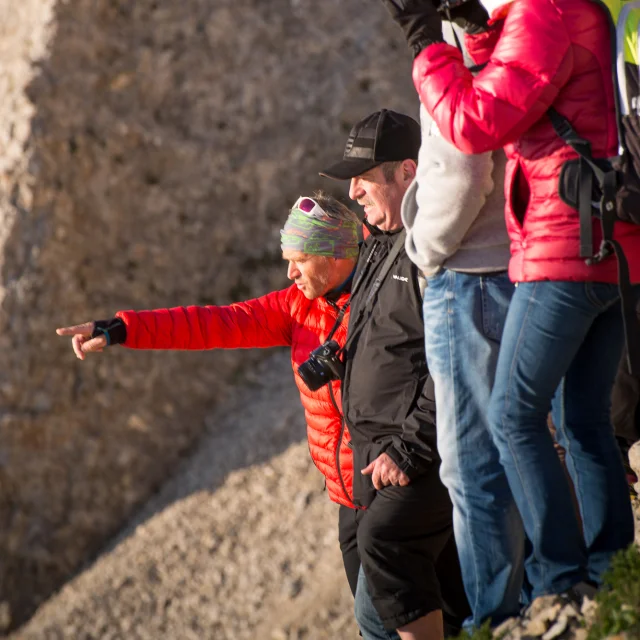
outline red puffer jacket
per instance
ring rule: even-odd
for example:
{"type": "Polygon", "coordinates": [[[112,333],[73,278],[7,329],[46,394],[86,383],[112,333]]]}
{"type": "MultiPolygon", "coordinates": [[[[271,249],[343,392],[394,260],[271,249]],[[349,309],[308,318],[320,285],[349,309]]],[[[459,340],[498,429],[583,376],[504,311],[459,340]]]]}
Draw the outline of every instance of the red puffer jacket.
{"type": "MultiPolygon", "coordinates": [[[[311,351],[324,342],[334,325],[340,308],[348,301],[348,294],[343,294],[335,303],[323,298],[309,300],[293,285],[287,289],[274,292],[259,298],[226,306],[182,307],[149,311],[120,311],[115,315],[124,321],[127,327],[126,347],[141,349],[178,349],[253,348],[281,346],[290,346],[295,380],[299,390],[306,417],[309,448],[313,461],[325,477],[329,497],[335,502],[353,508],[352,495],[353,469],[352,452],[349,446],[350,437],[342,418],[341,408],[340,382],[335,381],[315,392],[310,392],[297,373],[297,367],[307,359],[311,351]]],[[[333,338],[342,346],[345,342],[349,315],[348,310],[333,338]]]]}
{"type": "MultiPolygon", "coordinates": [[[[590,140],[594,157],[609,157],[617,154],[617,135],[615,118],[609,29],[604,11],[591,0],[516,0],[508,8],[508,14],[484,34],[466,39],[467,48],[477,63],[488,62],[486,67],[475,77],[464,67],[460,51],[446,44],[434,44],[423,50],[414,62],[413,79],[421,100],[445,137],[465,153],[477,153],[504,147],[508,157],[505,185],[507,227],[511,241],[510,278],[515,281],[555,280],[617,282],[616,260],[612,257],[598,265],[588,266],[579,256],[579,217],[577,211],[562,202],[558,193],[558,180],[563,161],[577,156],[556,134],[545,111],[551,106],[568,119],[580,135],[590,140]]],[[[628,259],[632,283],[640,283],[640,227],[618,222],[613,236],[620,242],[628,259]]],[[[601,239],[599,223],[594,218],[594,244],[597,250],[601,239]]]]}

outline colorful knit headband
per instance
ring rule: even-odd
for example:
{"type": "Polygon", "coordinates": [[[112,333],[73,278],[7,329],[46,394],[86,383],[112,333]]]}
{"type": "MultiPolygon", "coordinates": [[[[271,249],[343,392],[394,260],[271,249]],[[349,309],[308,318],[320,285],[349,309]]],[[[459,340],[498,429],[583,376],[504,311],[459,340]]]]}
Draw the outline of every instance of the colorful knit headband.
{"type": "Polygon", "coordinates": [[[352,220],[338,219],[329,216],[316,201],[310,198],[301,197],[294,205],[281,232],[281,246],[283,251],[288,250],[299,251],[306,254],[339,258],[358,258],[358,223],[352,220]]]}

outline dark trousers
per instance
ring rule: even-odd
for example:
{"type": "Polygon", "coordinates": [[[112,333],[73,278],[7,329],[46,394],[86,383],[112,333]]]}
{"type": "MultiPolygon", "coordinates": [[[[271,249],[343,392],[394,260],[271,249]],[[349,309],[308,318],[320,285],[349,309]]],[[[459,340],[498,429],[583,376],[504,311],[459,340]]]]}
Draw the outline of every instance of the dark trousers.
{"type": "Polygon", "coordinates": [[[388,486],[379,491],[367,510],[356,510],[341,506],[339,517],[339,539],[347,578],[354,596],[361,563],[366,577],[372,601],[386,629],[397,629],[433,611],[442,609],[446,620],[459,627],[470,612],[462,581],[452,527],[452,508],[447,491],[439,480],[437,466],[405,487],[388,486]]]}
{"type": "MultiPolygon", "coordinates": [[[[627,352],[626,344],[618,370],[612,393],[612,404],[611,415],[615,433],[621,444],[623,450],[640,439],[640,376],[633,376],[628,372],[627,363],[627,352]]],[[[640,298],[636,307],[638,324],[634,329],[640,332],[640,298]]]]}
{"type": "Polygon", "coordinates": [[[612,401],[611,416],[616,437],[620,440],[623,445],[629,446],[640,439],[640,378],[632,375],[628,372],[626,358],[627,354],[625,348],[613,388],[611,400],[612,401]]]}

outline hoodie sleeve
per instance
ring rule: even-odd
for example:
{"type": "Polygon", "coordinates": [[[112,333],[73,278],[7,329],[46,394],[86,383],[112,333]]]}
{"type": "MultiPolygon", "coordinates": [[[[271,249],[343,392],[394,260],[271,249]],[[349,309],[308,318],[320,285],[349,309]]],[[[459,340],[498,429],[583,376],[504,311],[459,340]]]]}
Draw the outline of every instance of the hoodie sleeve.
{"type": "Polygon", "coordinates": [[[478,216],[494,186],[492,177],[493,163],[491,152],[472,155],[464,154],[441,136],[425,109],[421,107],[421,124],[423,135],[415,181],[405,195],[402,205],[402,220],[407,231],[406,250],[410,258],[426,276],[432,275],[440,269],[447,259],[457,252],[469,229],[478,216]]]}

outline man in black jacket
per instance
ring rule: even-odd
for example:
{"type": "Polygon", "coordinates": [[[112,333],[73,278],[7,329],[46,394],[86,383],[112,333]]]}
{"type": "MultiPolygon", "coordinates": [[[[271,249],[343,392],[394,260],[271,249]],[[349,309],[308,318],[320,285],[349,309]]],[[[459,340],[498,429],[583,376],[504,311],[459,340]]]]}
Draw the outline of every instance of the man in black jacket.
{"type": "Polygon", "coordinates": [[[343,410],[354,453],[354,502],[365,510],[340,510],[340,542],[351,586],[357,569],[356,617],[365,638],[382,637],[368,632],[372,614],[362,595],[367,592],[385,629],[396,630],[402,639],[437,639],[443,637],[443,610],[463,618],[469,613],[452,536],[452,506],[446,489],[439,480],[439,459],[436,446],[434,393],[425,358],[420,274],[405,252],[400,202],[414,178],[421,139],[419,123],[406,115],[383,109],[358,122],[349,135],[343,160],[320,174],[330,178],[350,181],[350,197],[365,208],[365,224],[370,234],[363,243],[354,279],[343,382],[343,410]],[[441,555],[448,555],[446,571],[437,571],[443,564],[441,555]]]}

